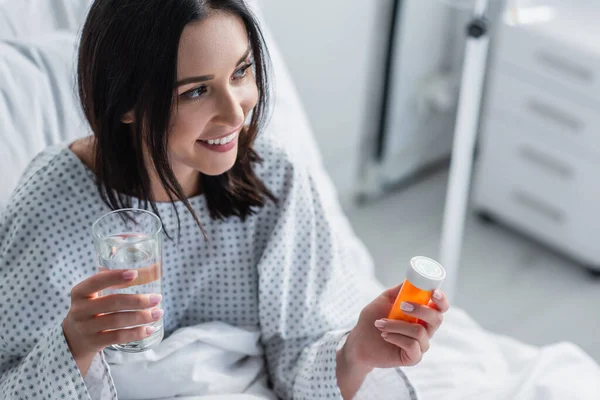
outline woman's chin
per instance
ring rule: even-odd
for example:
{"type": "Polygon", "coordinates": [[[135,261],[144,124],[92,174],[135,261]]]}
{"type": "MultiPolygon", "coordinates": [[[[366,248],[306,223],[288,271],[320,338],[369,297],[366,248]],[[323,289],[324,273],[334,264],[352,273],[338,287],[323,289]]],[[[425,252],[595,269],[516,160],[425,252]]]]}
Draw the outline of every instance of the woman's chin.
{"type": "Polygon", "coordinates": [[[221,175],[227,172],[232,169],[235,163],[236,158],[232,156],[230,160],[219,160],[219,162],[215,162],[208,166],[204,166],[197,169],[203,174],[209,176],[216,176],[221,175]]]}

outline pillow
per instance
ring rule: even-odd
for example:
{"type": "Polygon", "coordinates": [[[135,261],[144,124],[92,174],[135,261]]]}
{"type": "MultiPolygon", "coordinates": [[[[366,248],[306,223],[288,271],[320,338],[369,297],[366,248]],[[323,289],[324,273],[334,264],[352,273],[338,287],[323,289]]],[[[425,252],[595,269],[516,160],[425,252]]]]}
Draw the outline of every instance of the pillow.
{"type": "Polygon", "coordinates": [[[74,70],[77,40],[76,35],[68,32],[56,32],[33,40],[0,40],[0,212],[5,206],[21,175],[33,156],[49,145],[86,135],[89,130],[82,114],[76,94],[74,70]]]}
{"type": "Polygon", "coordinates": [[[59,30],[66,30],[75,33],[79,31],[91,2],[90,0],[0,0],[0,39],[29,38],[47,34],[59,30]]]}

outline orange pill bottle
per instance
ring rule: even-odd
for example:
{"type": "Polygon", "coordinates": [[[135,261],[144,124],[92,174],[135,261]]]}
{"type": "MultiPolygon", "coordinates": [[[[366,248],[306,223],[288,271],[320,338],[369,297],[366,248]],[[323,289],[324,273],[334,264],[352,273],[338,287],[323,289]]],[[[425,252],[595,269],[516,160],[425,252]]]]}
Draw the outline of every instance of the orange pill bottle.
{"type": "Polygon", "coordinates": [[[416,323],[418,319],[403,312],[400,307],[403,302],[409,302],[424,305],[428,305],[431,299],[432,291],[440,288],[446,276],[445,270],[438,262],[426,257],[418,256],[411,259],[409,267],[406,273],[406,278],[391,310],[387,319],[400,320],[416,323]]]}

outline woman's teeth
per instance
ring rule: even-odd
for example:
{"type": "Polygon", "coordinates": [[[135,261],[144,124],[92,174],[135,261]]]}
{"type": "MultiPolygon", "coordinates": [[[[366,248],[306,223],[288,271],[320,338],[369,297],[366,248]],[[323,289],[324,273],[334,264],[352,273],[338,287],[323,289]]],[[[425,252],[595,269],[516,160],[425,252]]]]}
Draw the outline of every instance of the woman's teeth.
{"type": "Polygon", "coordinates": [[[235,139],[237,132],[235,132],[225,137],[223,137],[219,139],[215,139],[203,140],[203,142],[205,142],[211,145],[223,145],[228,143],[235,139]]]}

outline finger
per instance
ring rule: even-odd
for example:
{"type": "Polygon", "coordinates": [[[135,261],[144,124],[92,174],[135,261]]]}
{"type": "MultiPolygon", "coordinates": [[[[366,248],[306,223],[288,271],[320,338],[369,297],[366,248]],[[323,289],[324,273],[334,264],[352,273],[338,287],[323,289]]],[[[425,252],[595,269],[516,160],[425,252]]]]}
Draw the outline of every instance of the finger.
{"type": "Polygon", "coordinates": [[[144,339],[156,331],[156,327],[148,326],[135,327],[137,328],[115,330],[103,332],[95,336],[95,344],[101,346],[105,346],[119,344],[123,344],[144,339]]]}
{"type": "Polygon", "coordinates": [[[111,330],[120,329],[142,325],[148,324],[159,320],[163,314],[163,309],[155,308],[151,310],[120,312],[110,314],[106,314],[93,317],[90,321],[86,323],[84,330],[90,333],[98,333],[107,330],[111,330]]]}
{"type": "Polygon", "coordinates": [[[107,313],[130,310],[139,310],[153,307],[159,304],[162,299],[162,295],[153,293],[154,294],[112,294],[91,299],[85,302],[85,307],[82,313],[84,318],[103,313],[107,313]]]}
{"type": "Polygon", "coordinates": [[[448,310],[450,306],[449,301],[446,296],[441,290],[437,289],[435,289],[432,294],[431,300],[435,306],[440,312],[444,313],[448,310]]]}
{"type": "Polygon", "coordinates": [[[420,344],[421,351],[425,352],[430,348],[429,335],[426,328],[422,325],[399,320],[394,320],[384,319],[376,321],[375,325],[382,333],[395,334],[400,334],[415,340],[420,344]]]}
{"type": "Polygon", "coordinates": [[[127,288],[127,287],[147,284],[161,279],[161,264],[157,263],[144,267],[136,269],[138,275],[134,280],[124,283],[112,286],[112,288],[117,289],[127,288]]]}
{"type": "Polygon", "coordinates": [[[86,298],[93,297],[94,294],[102,290],[112,286],[122,284],[133,281],[137,277],[138,273],[136,270],[109,270],[107,271],[102,271],[95,274],[81,282],[72,289],[71,294],[72,298],[86,298]]]}
{"type": "Polygon", "coordinates": [[[395,301],[400,291],[403,284],[402,283],[392,288],[390,288],[386,290],[382,293],[383,296],[387,298],[393,302],[395,301]]]}
{"type": "Polygon", "coordinates": [[[383,332],[382,337],[385,341],[394,345],[398,347],[402,350],[400,353],[400,357],[403,364],[408,366],[418,364],[421,360],[424,352],[421,349],[420,345],[415,339],[399,334],[383,332]]]}
{"type": "Polygon", "coordinates": [[[418,318],[420,320],[425,322],[425,327],[427,330],[429,337],[433,335],[441,325],[443,322],[443,316],[442,312],[436,309],[430,308],[432,307],[411,303],[403,303],[401,306],[405,314],[418,318]],[[409,311],[410,308],[413,311],[409,311]]]}

